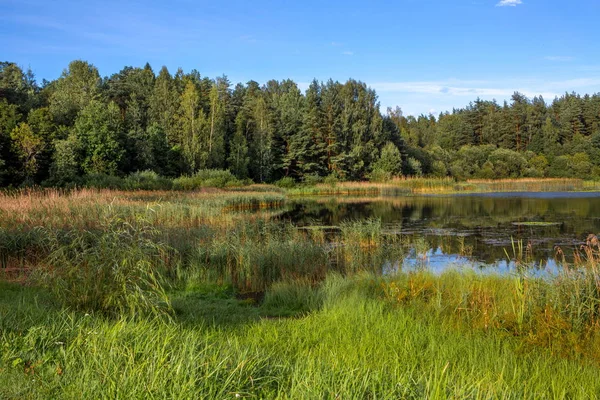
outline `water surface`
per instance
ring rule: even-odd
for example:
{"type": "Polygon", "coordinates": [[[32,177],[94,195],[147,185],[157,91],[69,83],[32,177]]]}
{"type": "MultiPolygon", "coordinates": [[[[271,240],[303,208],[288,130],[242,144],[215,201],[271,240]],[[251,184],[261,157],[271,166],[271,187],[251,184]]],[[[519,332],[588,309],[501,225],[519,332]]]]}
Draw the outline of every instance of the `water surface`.
{"type": "Polygon", "coordinates": [[[442,196],[357,198],[313,198],[292,200],[287,209],[279,218],[290,221],[300,226],[322,225],[335,226],[344,221],[371,218],[381,219],[383,226],[398,232],[409,243],[404,266],[426,265],[435,270],[442,270],[450,266],[467,265],[478,268],[492,266],[501,271],[514,270],[514,263],[507,261],[516,255],[513,249],[520,241],[533,264],[544,270],[554,270],[563,253],[568,260],[572,259],[573,251],[580,248],[589,234],[600,232],[600,193],[581,192],[539,193],[520,192],[516,193],[494,193],[442,196]]]}

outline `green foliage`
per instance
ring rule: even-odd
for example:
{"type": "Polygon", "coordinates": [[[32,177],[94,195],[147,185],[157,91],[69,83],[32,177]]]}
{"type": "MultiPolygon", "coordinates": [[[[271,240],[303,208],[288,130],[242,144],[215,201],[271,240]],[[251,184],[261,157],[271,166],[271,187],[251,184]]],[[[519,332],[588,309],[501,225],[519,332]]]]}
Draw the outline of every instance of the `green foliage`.
{"type": "Polygon", "coordinates": [[[398,148],[393,143],[389,142],[382,148],[380,157],[373,163],[373,171],[378,170],[391,175],[397,175],[401,173],[402,167],[402,160],[400,152],[398,148]]]}
{"type": "Polygon", "coordinates": [[[296,186],[296,183],[293,178],[289,177],[284,177],[279,180],[275,182],[275,185],[281,188],[292,188],[296,186]]]}
{"type": "Polygon", "coordinates": [[[14,63],[0,62],[0,184],[18,186],[24,183],[70,186],[77,185],[85,174],[128,175],[137,171],[153,171],[162,176],[175,177],[192,174],[199,170],[228,168],[237,178],[270,183],[289,176],[299,183],[334,174],[341,180],[387,180],[388,175],[451,177],[458,179],[488,178],[595,176],[600,169],[600,94],[588,95],[566,94],[547,104],[541,96],[530,99],[517,91],[504,104],[477,99],[465,106],[439,115],[404,116],[400,107],[381,114],[376,92],[364,83],[353,79],[346,81],[311,82],[304,94],[292,80],[271,80],[262,86],[253,81],[233,87],[225,76],[210,79],[193,70],[187,73],[179,68],[173,76],[165,66],[155,75],[151,67],[127,67],[101,80],[97,68],[85,61],[74,60],[57,80],[38,86],[31,71],[23,71],[14,63]],[[23,143],[9,135],[20,122],[27,122],[33,135],[16,135],[40,138],[43,144],[24,150],[23,143]]]}
{"type": "Polygon", "coordinates": [[[407,161],[408,174],[410,175],[417,176],[421,176],[423,173],[422,169],[422,165],[420,161],[412,157],[409,157],[407,161]]]}
{"type": "Polygon", "coordinates": [[[525,159],[520,153],[506,149],[496,149],[488,157],[488,161],[492,164],[495,178],[516,178],[522,176],[522,173],[527,163],[525,159]]]}
{"type": "Polygon", "coordinates": [[[97,98],[100,88],[100,77],[97,68],[85,61],[77,60],[71,62],[66,70],[64,70],[61,76],[55,83],[53,92],[50,99],[50,110],[58,122],[65,125],[72,125],[78,113],[90,104],[91,101],[97,98]]]}
{"type": "Polygon", "coordinates": [[[141,317],[148,315],[163,315],[169,311],[169,300],[163,287],[162,276],[171,266],[165,263],[170,249],[152,239],[157,235],[156,230],[142,220],[130,223],[115,216],[109,216],[101,225],[101,233],[71,231],[65,238],[52,231],[47,232],[51,252],[38,279],[66,306],[87,311],[97,311],[117,316],[141,317]]]}
{"type": "Polygon", "coordinates": [[[172,180],[159,176],[155,171],[139,171],[141,172],[136,172],[129,175],[125,178],[125,188],[129,190],[169,190],[172,188],[173,184],[172,180]]]}
{"type": "Polygon", "coordinates": [[[51,166],[50,177],[50,185],[63,186],[70,182],[76,181],[80,170],[80,162],[81,144],[76,135],[69,135],[65,140],[55,140],[54,145],[55,149],[51,166]]]}
{"type": "Polygon", "coordinates": [[[239,180],[228,170],[212,170],[209,169],[205,170],[199,170],[193,176],[181,177],[174,180],[173,183],[174,188],[180,190],[192,190],[207,187],[216,187],[221,188],[226,187],[239,186],[243,184],[243,182],[239,180]]]}
{"type": "Polygon", "coordinates": [[[230,153],[227,161],[231,172],[237,177],[241,179],[248,177],[248,168],[250,161],[248,154],[248,146],[247,141],[243,134],[237,129],[236,132],[230,144],[230,153]]]}
{"type": "Polygon", "coordinates": [[[93,100],[84,108],[78,116],[74,128],[74,132],[81,147],[82,158],[81,163],[84,172],[92,174],[105,174],[116,175],[119,170],[119,165],[123,157],[124,153],[122,142],[122,125],[121,116],[118,107],[115,103],[111,103],[106,106],[99,101],[93,100]]]}
{"type": "Polygon", "coordinates": [[[27,123],[21,123],[13,129],[10,135],[13,143],[14,149],[21,163],[22,170],[25,175],[27,180],[31,179],[36,173],[39,167],[38,160],[38,156],[42,151],[46,141],[38,134],[36,135],[27,123]]]}
{"type": "Polygon", "coordinates": [[[369,178],[371,182],[378,182],[382,183],[390,181],[392,178],[392,174],[389,172],[385,170],[381,169],[374,169],[371,173],[369,178]]]}
{"type": "Polygon", "coordinates": [[[324,182],[324,178],[317,174],[308,174],[303,177],[303,183],[309,186],[313,186],[324,182]]]}

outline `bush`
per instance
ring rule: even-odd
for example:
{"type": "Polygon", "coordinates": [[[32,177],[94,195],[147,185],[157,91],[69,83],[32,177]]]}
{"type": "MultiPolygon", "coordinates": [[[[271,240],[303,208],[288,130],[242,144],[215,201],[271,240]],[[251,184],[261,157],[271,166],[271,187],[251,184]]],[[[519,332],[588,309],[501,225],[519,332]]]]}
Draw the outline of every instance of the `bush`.
{"type": "Polygon", "coordinates": [[[172,180],[159,176],[155,171],[142,171],[140,172],[136,172],[131,174],[125,178],[125,187],[129,190],[170,190],[173,186],[172,180]]]}
{"type": "Polygon", "coordinates": [[[333,173],[324,178],[323,182],[326,184],[332,186],[330,187],[335,187],[338,182],[340,181],[338,177],[335,173],[333,173]]]}
{"type": "Polygon", "coordinates": [[[417,176],[421,176],[423,174],[422,169],[422,165],[420,161],[415,158],[411,157],[407,160],[409,175],[417,176]]]}
{"type": "Polygon", "coordinates": [[[517,178],[522,176],[524,169],[527,165],[527,162],[521,154],[515,151],[507,149],[498,149],[489,154],[488,161],[493,164],[494,178],[517,178]]]}
{"type": "Polygon", "coordinates": [[[102,189],[113,189],[122,190],[126,189],[126,183],[124,179],[120,177],[111,175],[103,174],[88,174],[83,177],[83,182],[82,184],[84,187],[102,189]]]}
{"type": "Polygon", "coordinates": [[[392,176],[393,175],[389,172],[381,169],[376,169],[371,172],[369,179],[372,182],[377,182],[382,183],[391,180],[392,176]]]}
{"type": "Polygon", "coordinates": [[[192,190],[205,187],[215,187],[219,188],[228,187],[239,186],[243,185],[243,182],[239,180],[228,170],[217,170],[208,169],[204,170],[197,171],[193,176],[186,176],[178,178],[173,181],[173,188],[179,190],[192,190]]]}
{"type": "Polygon", "coordinates": [[[402,168],[402,161],[401,154],[398,148],[393,144],[393,143],[389,142],[382,148],[380,156],[375,162],[373,166],[373,171],[378,170],[387,173],[391,176],[391,175],[395,175],[400,173],[402,168]]]}
{"type": "Polygon", "coordinates": [[[443,178],[447,176],[448,174],[448,170],[445,163],[441,160],[437,160],[432,163],[432,175],[439,178],[443,178]]]}
{"type": "Polygon", "coordinates": [[[287,189],[295,187],[296,183],[293,178],[289,177],[283,177],[283,178],[276,182],[275,183],[276,186],[282,188],[287,188],[287,189]]]}
{"type": "Polygon", "coordinates": [[[324,182],[324,178],[317,174],[310,174],[303,177],[303,183],[309,186],[313,186],[324,182]]]}

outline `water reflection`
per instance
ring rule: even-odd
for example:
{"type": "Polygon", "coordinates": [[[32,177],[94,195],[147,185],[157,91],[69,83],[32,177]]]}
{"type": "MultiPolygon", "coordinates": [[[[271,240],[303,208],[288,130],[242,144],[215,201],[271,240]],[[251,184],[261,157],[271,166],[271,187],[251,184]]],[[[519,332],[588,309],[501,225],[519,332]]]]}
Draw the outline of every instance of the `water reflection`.
{"type": "Polygon", "coordinates": [[[299,226],[323,225],[336,226],[344,221],[371,218],[380,218],[388,232],[400,234],[407,245],[407,255],[402,264],[385,266],[390,272],[395,268],[411,269],[425,266],[433,271],[440,271],[450,267],[466,266],[483,272],[492,266],[496,272],[512,272],[520,267],[509,260],[522,253],[536,268],[529,272],[534,274],[558,271],[559,266],[555,256],[557,248],[561,248],[568,260],[572,259],[572,254],[584,241],[588,234],[600,232],[600,193],[521,193],[499,194],[405,197],[383,198],[322,198],[294,200],[277,218],[290,221],[299,226]],[[520,242],[524,243],[522,252],[512,248],[520,242]]]}

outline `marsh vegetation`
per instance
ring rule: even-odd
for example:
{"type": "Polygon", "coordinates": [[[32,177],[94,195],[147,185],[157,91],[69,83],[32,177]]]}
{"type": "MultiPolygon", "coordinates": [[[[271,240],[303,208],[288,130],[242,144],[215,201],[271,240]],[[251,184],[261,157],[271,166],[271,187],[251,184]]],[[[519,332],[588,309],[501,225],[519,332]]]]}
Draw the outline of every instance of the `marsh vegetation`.
{"type": "Polygon", "coordinates": [[[14,191],[0,194],[0,398],[160,397],[177,398],[357,398],[463,398],[591,398],[600,393],[596,377],[600,369],[600,250],[597,238],[586,234],[598,230],[594,217],[600,198],[583,198],[464,196],[382,198],[379,191],[374,198],[298,198],[275,186],[254,185],[221,189],[132,191],[103,189],[14,191]],[[552,250],[553,264],[541,263],[537,245],[568,240],[571,245],[552,250]],[[458,261],[437,269],[432,261],[439,252],[458,261]],[[509,240],[493,245],[480,240],[493,231],[509,240]],[[507,261],[505,270],[485,260],[486,254],[507,261]]]}

